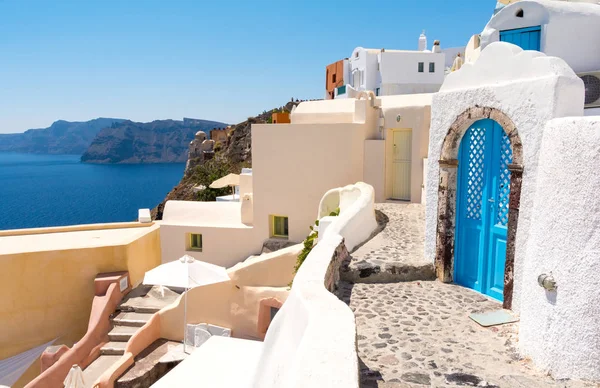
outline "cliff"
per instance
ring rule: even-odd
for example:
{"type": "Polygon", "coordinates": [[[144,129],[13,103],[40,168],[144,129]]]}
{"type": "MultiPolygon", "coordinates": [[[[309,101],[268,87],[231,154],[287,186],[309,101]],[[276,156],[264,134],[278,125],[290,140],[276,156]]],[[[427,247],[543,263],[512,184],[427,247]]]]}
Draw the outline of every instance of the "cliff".
{"type": "Polygon", "coordinates": [[[213,142],[200,135],[190,142],[187,157],[187,168],[181,181],[156,208],[152,209],[152,217],[156,220],[161,220],[165,203],[169,200],[212,200],[216,196],[225,194],[208,188],[200,191],[194,188],[200,185],[206,187],[215,180],[230,173],[240,173],[242,167],[251,167],[251,125],[255,123],[262,124],[269,122],[273,112],[280,111],[290,112],[293,106],[299,104],[291,101],[279,108],[264,112],[254,117],[250,117],[246,120],[230,127],[226,145],[217,145],[213,142]]]}
{"type": "Polygon", "coordinates": [[[11,134],[0,134],[0,151],[9,152],[31,153],[40,154],[81,154],[87,149],[101,129],[109,127],[115,123],[121,123],[124,119],[104,118],[99,118],[84,122],[72,122],[61,120],[54,122],[49,128],[34,129],[30,129],[23,133],[11,134]]]}
{"type": "Polygon", "coordinates": [[[81,157],[81,162],[92,163],[162,163],[187,162],[188,146],[197,131],[208,132],[211,128],[227,126],[223,123],[212,121],[193,119],[184,119],[183,121],[169,120],[158,120],[148,123],[133,122],[128,120],[101,130],[81,157]]]}

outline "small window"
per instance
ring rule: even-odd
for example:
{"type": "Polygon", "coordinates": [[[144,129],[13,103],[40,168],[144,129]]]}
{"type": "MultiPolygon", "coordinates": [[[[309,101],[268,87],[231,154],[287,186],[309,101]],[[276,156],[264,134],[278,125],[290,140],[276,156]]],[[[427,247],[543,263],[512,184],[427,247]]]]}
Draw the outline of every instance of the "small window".
{"type": "Polygon", "coordinates": [[[424,64],[423,62],[419,62],[418,65],[418,72],[422,73],[423,71],[424,73],[424,64]]]}
{"type": "Polygon", "coordinates": [[[356,52],[355,57],[356,58],[360,57],[359,56],[359,52],[356,52]]]}
{"type": "Polygon", "coordinates": [[[272,217],[272,236],[277,237],[287,238],[288,236],[288,217],[282,216],[274,216],[276,215],[270,217],[272,217]]]}
{"type": "Polygon", "coordinates": [[[188,250],[195,251],[202,251],[202,234],[189,234],[189,245],[188,250]]]}
{"type": "Polygon", "coordinates": [[[429,65],[429,72],[431,73],[435,72],[435,64],[434,62],[430,62],[429,65]]]}
{"type": "Polygon", "coordinates": [[[270,318],[271,322],[272,322],[275,316],[279,310],[279,308],[273,307],[271,305],[270,310],[270,318]]]}
{"type": "Polygon", "coordinates": [[[523,9],[519,9],[516,13],[515,16],[521,18],[525,17],[524,16],[524,12],[523,9]]]}
{"type": "Polygon", "coordinates": [[[380,92],[380,88],[376,88],[375,92],[376,96],[379,96],[380,92]]]}

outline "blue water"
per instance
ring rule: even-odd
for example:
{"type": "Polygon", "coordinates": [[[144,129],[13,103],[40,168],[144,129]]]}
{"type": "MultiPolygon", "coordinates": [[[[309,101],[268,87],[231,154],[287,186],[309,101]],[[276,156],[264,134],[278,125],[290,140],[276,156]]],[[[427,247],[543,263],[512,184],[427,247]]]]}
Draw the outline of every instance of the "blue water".
{"type": "Polygon", "coordinates": [[[166,195],[179,181],[182,177],[185,165],[180,163],[174,164],[118,165],[97,165],[79,163],[80,155],[37,155],[0,152],[0,230],[9,229],[68,225],[90,223],[132,221],[137,219],[138,208],[153,208],[164,199],[166,195]]]}

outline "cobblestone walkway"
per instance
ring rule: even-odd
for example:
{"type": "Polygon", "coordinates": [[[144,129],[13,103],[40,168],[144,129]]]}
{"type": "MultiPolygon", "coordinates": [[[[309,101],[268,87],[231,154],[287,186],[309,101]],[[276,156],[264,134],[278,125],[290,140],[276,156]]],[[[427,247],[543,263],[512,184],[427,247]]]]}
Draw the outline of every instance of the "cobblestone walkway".
{"type": "Polygon", "coordinates": [[[343,266],[341,272],[341,279],[352,282],[386,282],[434,279],[435,275],[432,263],[423,257],[424,246],[425,208],[422,204],[401,203],[379,203],[375,205],[379,227],[376,235],[362,246],[351,253],[351,261],[343,266]]]}
{"type": "Polygon", "coordinates": [[[469,289],[433,281],[370,284],[354,284],[341,282],[338,295],[354,311],[356,318],[361,381],[361,387],[449,387],[466,386],[514,388],[571,387],[596,387],[578,382],[567,381],[557,382],[533,369],[528,361],[520,359],[515,350],[516,325],[512,324],[486,328],[480,326],[468,317],[470,313],[501,309],[501,304],[492,301],[469,289]]]}

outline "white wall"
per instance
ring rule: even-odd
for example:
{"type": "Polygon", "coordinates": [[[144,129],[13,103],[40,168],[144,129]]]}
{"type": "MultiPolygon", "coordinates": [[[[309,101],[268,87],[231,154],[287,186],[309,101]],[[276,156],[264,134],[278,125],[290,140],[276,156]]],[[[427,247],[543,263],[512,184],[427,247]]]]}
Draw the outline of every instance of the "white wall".
{"type": "Polygon", "coordinates": [[[597,277],[600,272],[600,202],[597,197],[600,190],[600,175],[597,170],[600,163],[600,117],[552,119],[545,127],[539,157],[536,194],[533,204],[532,219],[527,248],[527,261],[523,269],[519,341],[521,350],[557,378],[575,378],[600,380],[600,302],[600,284],[597,277]],[[552,273],[558,284],[557,292],[548,292],[538,286],[536,279],[541,273],[552,273]]]}
{"type": "Polygon", "coordinates": [[[365,49],[361,47],[357,47],[353,52],[351,57],[349,59],[350,72],[348,80],[346,83],[351,85],[358,90],[374,90],[380,82],[379,73],[377,70],[377,54],[379,50],[373,49],[365,49]],[[355,85],[354,82],[353,73],[355,70],[362,71],[363,75],[362,81],[359,85],[355,85]]]}
{"type": "Polygon", "coordinates": [[[476,106],[497,108],[509,116],[518,130],[523,147],[524,168],[515,253],[515,286],[513,296],[513,309],[519,312],[519,303],[522,292],[520,281],[526,256],[525,245],[528,239],[538,163],[538,155],[542,138],[542,128],[548,120],[558,117],[583,115],[583,83],[561,59],[546,56],[542,53],[522,50],[514,45],[500,42],[488,46],[475,64],[465,64],[461,70],[448,75],[441,91],[433,96],[426,190],[426,234],[425,257],[434,260],[436,240],[440,153],[445,136],[455,119],[466,110],[476,106]]]}
{"type": "MultiPolygon", "coordinates": [[[[416,90],[412,93],[436,92],[444,81],[445,53],[437,53],[412,51],[391,50],[379,53],[381,80],[382,87],[389,85],[410,85],[417,89],[419,85],[428,86],[433,86],[434,90],[416,90]],[[422,73],[418,72],[418,63],[423,61],[424,69],[422,73]],[[435,72],[429,73],[429,63],[435,63],[435,72]]],[[[399,94],[387,87],[386,94],[380,93],[382,95],[399,94]]]]}
{"type": "Polygon", "coordinates": [[[541,51],[550,56],[562,57],[576,73],[600,70],[600,38],[600,7],[595,4],[576,3],[559,1],[538,0],[534,1],[524,0],[505,7],[491,18],[481,34],[481,41],[482,49],[491,43],[499,40],[499,31],[542,25],[541,38],[541,51]],[[523,10],[523,18],[514,16],[519,9],[523,10]]]}

